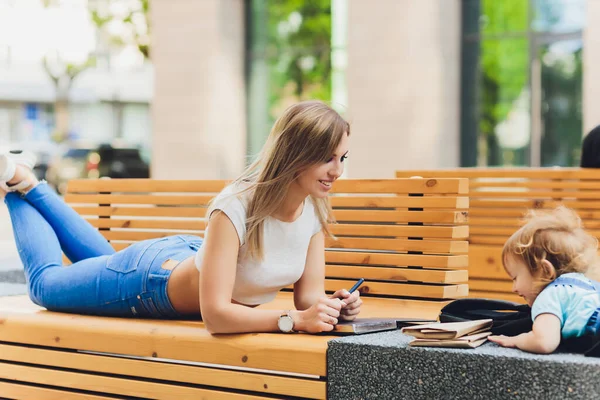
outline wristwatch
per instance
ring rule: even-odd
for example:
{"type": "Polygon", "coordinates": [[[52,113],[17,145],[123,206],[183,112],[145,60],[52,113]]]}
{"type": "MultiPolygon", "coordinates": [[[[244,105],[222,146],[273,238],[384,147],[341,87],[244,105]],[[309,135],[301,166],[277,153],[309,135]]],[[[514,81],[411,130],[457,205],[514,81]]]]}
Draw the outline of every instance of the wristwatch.
{"type": "Polygon", "coordinates": [[[294,325],[294,321],[292,317],[291,318],[290,313],[291,312],[287,311],[280,315],[280,316],[278,320],[278,327],[282,333],[288,333],[293,332],[294,325]]]}

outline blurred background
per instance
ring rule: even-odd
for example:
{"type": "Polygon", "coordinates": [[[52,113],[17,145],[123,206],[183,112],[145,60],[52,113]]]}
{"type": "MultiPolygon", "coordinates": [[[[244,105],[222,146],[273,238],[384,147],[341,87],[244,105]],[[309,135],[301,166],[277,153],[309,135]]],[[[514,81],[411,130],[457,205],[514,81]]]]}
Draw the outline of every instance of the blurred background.
{"type": "Polygon", "coordinates": [[[62,191],[67,180],[75,177],[234,178],[260,149],[275,118],[289,105],[299,100],[316,98],[329,102],[353,124],[348,177],[392,177],[394,169],[469,166],[578,166],[582,136],[600,121],[596,111],[600,86],[593,64],[600,56],[600,1],[594,0],[155,0],[0,0],[0,152],[12,148],[30,148],[39,154],[38,174],[62,191]]]}

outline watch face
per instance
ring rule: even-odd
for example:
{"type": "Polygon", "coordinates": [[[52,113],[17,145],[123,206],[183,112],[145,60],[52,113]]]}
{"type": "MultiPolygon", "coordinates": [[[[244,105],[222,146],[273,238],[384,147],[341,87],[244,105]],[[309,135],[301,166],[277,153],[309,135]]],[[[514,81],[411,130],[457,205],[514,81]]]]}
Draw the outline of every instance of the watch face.
{"type": "Polygon", "coordinates": [[[293,319],[289,316],[281,316],[278,321],[278,326],[281,331],[286,332],[290,332],[293,330],[293,326],[294,324],[293,319]]]}

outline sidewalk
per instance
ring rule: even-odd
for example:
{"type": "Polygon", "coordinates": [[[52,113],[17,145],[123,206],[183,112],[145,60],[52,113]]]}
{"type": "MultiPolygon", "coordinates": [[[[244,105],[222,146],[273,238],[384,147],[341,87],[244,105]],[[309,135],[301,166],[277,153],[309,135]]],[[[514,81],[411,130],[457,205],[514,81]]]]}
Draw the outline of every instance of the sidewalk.
{"type": "Polygon", "coordinates": [[[12,228],[7,208],[4,204],[0,204],[0,296],[4,296],[21,294],[25,294],[26,290],[22,264],[19,257],[12,234],[12,228]]]}

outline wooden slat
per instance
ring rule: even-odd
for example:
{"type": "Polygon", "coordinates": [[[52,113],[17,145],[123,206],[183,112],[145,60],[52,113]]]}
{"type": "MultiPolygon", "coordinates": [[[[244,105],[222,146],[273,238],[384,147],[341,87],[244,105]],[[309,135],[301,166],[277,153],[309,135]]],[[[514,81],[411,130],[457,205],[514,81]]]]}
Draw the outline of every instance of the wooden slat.
{"type": "Polygon", "coordinates": [[[482,279],[472,278],[469,282],[470,288],[477,291],[497,292],[504,293],[512,293],[512,281],[508,280],[498,280],[482,279]]]}
{"type": "MultiPolygon", "coordinates": [[[[410,284],[367,281],[360,288],[361,293],[372,295],[386,295],[406,297],[428,298],[439,299],[452,299],[468,296],[468,284],[444,285],[410,284]]],[[[325,283],[326,290],[333,292],[343,287],[348,286],[348,281],[332,279],[327,279],[325,283]]]]}
{"type": "Polygon", "coordinates": [[[137,195],[130,195],[112,194],[108,195],[102,194],[65,194],[65,201],[68,203],[82,203],[105,204],[133,204],[156,205],[184,205],[207,206],[209,202],[215,196],[181,195],[159,195],[155,194],[137,195]]]}
{"type": "Polygon", "coordinates": [[[484,291],[470,290],[468,297],[473,298],[478,298],[497,299],[506,300],[518,303],[524,304],[525,300],[519,296],[513,293],[494,292],[484,291]]]}
{"type": "Polygon", "coordinates": [[[102,216],[113,216],[138,217],[142,216],[151,217],[186,217],[195,218],[204,217],[207,209],[198,207],[102,207],[80,206],[74,206],[73,209],[81,215],[102,216]]]}
{"type": "Polygon", "coordinates": [[[467,220],[469,214],[465,211],[397,211],[379,210],[375,211],[357,210],[334,210],[334,216],[338,222],[348,221],[367,222],[402,222],[446,224],[464,224],[467,220]]]}
{"type": "Polygon", "coordinates": [[[470,201],[471,209],[468,214],[472,216],[473,209],[478,210],[480,208],[509,208],[524,209],[553,209],[560,205],[561,205],[578,210],[581,209],[600,209],[600,202],[596,201],[588,201],[584,200],[574,201],[565,200],[561,201],[557,201],[545,199],[511,200],[496,199],[490,200],[482,200],[476,199],[470,201]]]}
{"type": "Polygon", "coordinates": [[[73,389],[91,391],[130,397],[136,397],[161,400],[182,399],[199,399],[197,398],[216,400],[239,399],[265,399],[265,397],[199,388],[130,379],[96,375],[74,372],[3,363],[0,363],[0,378],[18,382],[29,382],[39,384],[56,386],[73,389]]]}
{"type": "Polygon", "coordinates": [[[178,192],[187,193],[191,192],[202,193],[218,193],[230,182],[222,180],[167,180],[145,179],[77,179],[68,181],[67,189],[67,193],[74,193],[87,192],[91,193],[112,192],[134,193],[157,192],[178,192]]]}
{"type": "Polygon", "coordinates": [[[314,379],[302,379],[298,378],[212,368],[146,360],[119,358],[100,355],[85,354],[55,350],[0,344],[0,360],[11,361],[56,368],[65,368],[98,373],[121,375],[143,378],[211,386],[281,395],[293,393],[297,396],[315,399],[325,399],[326,387],[326,382],[314,379]]]}
{"type": "Polygon", "coordinates": [[[462,255],[443,256],[431,255],[403,254],[395,254],[359,252],[354,252],[330,251],[326,250],[325,255],[326,263],[347,264],[357,265],[356,264],[389,266],[418,266],[437,269],[457,269],[466,268],[468,264],[468,255],[462,255]]]}
{"type": "Polygon", "coordinates": [[[469,258],[470,262],[469,269],[469,273],[470,279],[477,278],[482,278],[502,280],[508,279],[508,276],[504,269],[501,257],[502,251],[502,247],[498,246],[476,245],[471,245],[469,251],[469,258]]]}
{"type": "MultiPolygon", "coordinates": [[[[114,231],[99,231],[107,240],[117,240],[138,241],[150,239],[161,238],[174,235],[183,234],[190,234],[190,232],[180,231],[132,231],[128,230],[118,231],[114,231]]],[[[200,233],[191,233],[197,236],[201,237],[204,235],[200,233]]]]}
{"type": "Polygon", "coordinates": [[[472,191],[469,195],[471,199],[480,198],[515,198],[519,199],[535,197],[536,198],[561,199],[595,199],[600,198],[600,191],[568,191],[542,192],[544,191],[536,192],[501,191],[472,191]]]}
{"type": "Polygon", "coordinates": [[[373,208],[414,208],[435,209],[439,208],[446,209],[467,209],[469,206],[469,197],[458,197],[452,196],[442,197],[438,196],[410,197],[395,196],[391,197],[361,196],[334,195],[330,196],[330,200],[332,207],[373,208]]]}
{"type": "Polygon", "coordinates": [[[124,397],[117,397],[111,396],[109,397],[87,393],[78,393],[74,392],[29,385],[9,382],[4,382],[0,381],[0,394],[4,399],[25,400],[102,400],[109,400],[124,399],[124,397]]]}
{"type": "Polygon", "coordinates": [[[93,351],[145,357],[152,357],[244,367],[322,376],[326,376],[326,356],[327,342],[331,337],[307,335],[275,335],[269,334],[241,335],[212,335],[205,330],[202,323],[189,321],[172,321],[129,319],[98,317],[43,311],[35,312],[24,312],[16,308],[1,308],[3,322],[0,326],[0,341],[93,351]]]}
{"type": "Polygon", "coordinates": [[[434,194],[438,193],[449,194],[467,194],[469,184],[467,179],[387,179],[383,180],[369,179],[341,179],[336,181],[332,188],[332,193],[413,193],[434,194]]]}
{"type": "Polygon", "coordinates": [[[364,236],[395,237],[409,237],[432,238],[444,238],[463,239],[468,237],[469,233],[469,227],[465,225],[463,226],[431,226],[399,225],[386,225],[382,224],[378,225],[364,224],[348,224],[341,223],[337,224],[330,224],[329,228],[334,235],[364,236]]]}
{"type": "MultiPolygon", "coordinates": [[[[339,224],[331,224],[330,229],[334,235],[396,237],[406,237],[463,239],[468,237],[469,233],[469,226],[425,226],[391,225],[339,224]]],[[[99,228],[157,229],[192,230],[203,231],[206,227],[206,220],[202,219],[190,220],[160,219],[156,220],[138,219],[125,219],[121,218],[101,219],[89,217],[85,219],[93,226],[99,228]]]]}
{"type": "Polygon", "coordinates": [[[167,219],[152,220],[144,219],[121,219],[111,218],[109,219],[87,218],[85,219],[93,226],[99,228],[118,228],[141,229],[163,229],[186,230],[194,230],[201,231],[206,228],[206,220],[202,220],[198,219],[194,220],[188,219],[183,220],[167,219]]]}
{"type": "MultiPolygon", "coordinates": [[[[546,180],[520,180],[510,181],[502,180],[498,181],[482,180],[470,180],[470,192],[476,191],[479,188],[516,188],[539,189],[569,189],[600,190],[600,181],[568,181],[546,180]]],[[[534,194],[538,191],[533,190],[525,192],[528,193],[534,194]]]]}
{"type": "Polygon", "coordinates": [[[600,172],[596,169],[568,168],[503,168],[486,167],[484,168],[465,168],[438,170],[422,170],[396,171],[396,177],[401,178],[413,176],[420,176],[424,178],[438,177],[441,178],[508,178],[559,179],[583,179],[596,180],[600,179],[600,172]]]}
{"type": "Polygon", "coordinates": [[[442,270],[413,269],[403,268],[370,267],[360,266],[356,266],[326,265],[326,276],[329,278],[352,278],[356,279],[363,278],[370,280],[410,281],[416,282],[435,283],[445,283],[449,284],[458,283],[466,283],[468,279],[468,274],[467,270],[448,271],[442,270]]]}
{"type": "Polygon", "coordinates": [[[334,239],[327,238],[324,245],[328,248],[345,249],[364,249],[377,250],[400,251],[418,251],[433,254],[440,254],[444,253],[455,254],[467,253],[468,249],[468,242],[464,241],[446,241],[424,240],[390,239],[340,238],[334,239]]]}

